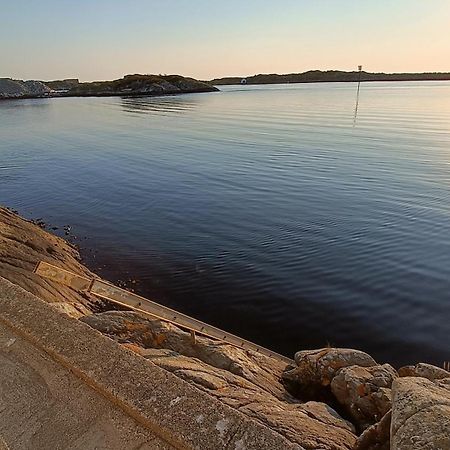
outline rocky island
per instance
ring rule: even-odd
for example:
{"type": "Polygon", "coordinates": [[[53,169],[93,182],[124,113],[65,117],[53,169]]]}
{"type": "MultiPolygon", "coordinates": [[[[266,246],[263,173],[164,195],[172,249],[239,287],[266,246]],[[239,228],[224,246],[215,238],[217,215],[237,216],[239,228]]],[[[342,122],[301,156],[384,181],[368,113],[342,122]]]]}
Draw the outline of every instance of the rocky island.
{"type": "Polygon", "coordinates": [[[127,75],[120,79],[110,81],[80,82],[76,79],[72,79],[52,81],[37,81],[33,80],[25,81],[8,78],[0,78],[0,99],[36,98],[49,97],[107,96],[136,96],[169,95],[188,93],[213,92],[219,90],[212,85],[190,78],[174,75],[147,75],[136,74],[127,75]]]}
{"type": "MultiPolygon", "coordinates": [[[[0,208],[0,450],[13,442],[10,448],[40,448],[39,441],[56,426],[63,427],[51,406],[37,405],[35,414],[25,392],[38,396],[39,382],[48,391],[46,403],[57,409],[62,393],[51,386],[65,377],[50,376],[48,370],[24,383],[17,398],[9,394],[16,387],[8,376],[14,371],[14,377],[19,384],[23,373],[11,368],[31,364],[35,373],[39,364],[23,356],[23,348],[17,346],[17,339],[28,340],[43,348],[46,357],[60,363],[106,398],[120,405],[127,415],[154,433],[164,444],[153,443],[145,448],[261,449],[334,450],[415,450],[450,449],[450,373],[442,368],[422,363],[396,369],[390,365],[379,363],[364,351],[338,348],[300,349],[290,364],[200,336],[194,341],[190,333],[169,323],[132,311],[120,310],[107,301],[40,277],[32,272],[37,262],[44,261],[83,276],[95,276],[82,262],[77,249],[64,240],[46,231],[44,223],[27,221],[8,209],[0,208]],[[16,434],[28,427],[27,444],[21,446],[16,434]],[[96,354],[94,368],[85,369],[92,354],[96,354]],[[32,327],[44,328],[40,339],[35,337],[32,327]],[[120,366],[125,364],[127,380],[120,379],[120,366]],[[2,325],[11,330],[2,334],[2,325]],[[201,401],[202,408],[198,413],[196,405],[201,401]],[[14,331],[18,337],[8,337],[14,331]],[[154,373],[149,379],[146,371],[154,373]],[[163,377],[162,385],[156,380],[163,377]]],[[[66,439],[67,448],[93,448],[100,442],[105,442],[113,431],[111,427],[82,432],[84,446],[77,447],[70,436],[61,432],[57,439],[66,439]]],[[[143,448],[130,440],[125,444],[115,443],[104,448],[143,448]]],[[[84,401],[70,397],[66,405],[84,401]]],[[[121,430],[132,427],[121,422],[121,430]]]]}
{"type": "Polygon", "coordinates": [[[310,70],[302,73],[278,74],[259,74],[246,77],[231,77],[217,78],[208,82],[213,85],[254,84],[271,84],[294,83],[309,83],[332,82],[349,82],[392,81],[446,81],[450,80],[450,72],[412,73],[378,73],[351,71],[329,70],[325,71],[317,70],[310,70]]]}

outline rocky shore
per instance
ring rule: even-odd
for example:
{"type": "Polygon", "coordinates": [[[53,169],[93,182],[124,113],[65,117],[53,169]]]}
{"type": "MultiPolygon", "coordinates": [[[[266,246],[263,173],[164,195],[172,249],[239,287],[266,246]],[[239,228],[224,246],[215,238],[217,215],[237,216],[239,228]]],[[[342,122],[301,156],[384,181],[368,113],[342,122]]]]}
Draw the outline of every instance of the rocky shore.
{"type": "Polygon", "coordinates": [[[312,350],[301,350],[295,354],[295,363],[288,365],[256,353],[246,351],[200,336],[194,341],[189,333],[171,324],[130,311],[116,310],[113,305],[88,294],[78,292],[35,275],[32,271],[38,261],[43,260],[81,275],[94,276],[82,263],[77,250],[69,243],[7,209],[0,207],[0,276],[16,284],[52,305],[61,312],[83,322],[148,361],[175,375],[184,381],[282,435],[300,450],[389,450],[450,449],[450,373],[443,369],[425,363],[399,368],[377,362],[369,354],[353,349],[327,348],[312,350]]]}
{"type": "Polygon", "coordinates": [[[169,95],[185,93],[211,92],[219,90],[212,85],[190,78],[174,75],[144,75],[136,74],[126,76],[120,79],[109,81],[87,82],[81,83],[76,79],[60,80],[47,82],[31,80],[27,81],[4,78],[0,78],[0,99],[38,98],[49,97],[106,96],[136,96],[169,95]]]}

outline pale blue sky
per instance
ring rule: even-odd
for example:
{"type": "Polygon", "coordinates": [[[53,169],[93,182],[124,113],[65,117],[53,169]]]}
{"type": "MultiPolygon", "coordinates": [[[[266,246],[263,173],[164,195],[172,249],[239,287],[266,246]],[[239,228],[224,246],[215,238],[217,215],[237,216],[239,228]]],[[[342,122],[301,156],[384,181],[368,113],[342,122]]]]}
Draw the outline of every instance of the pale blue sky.
{"type": "Polygon", "coordinates": [[[313,69],[334,69],[351,70],[361,63],[367,71],[403,72],[424,71],[450,71],[450,0],[281,0],[275,1],[253,0],[239,1],[189,0],[0,0],[0,75],[24,79],[51,79],[75,77],[85,80],[118,78],[127,73],[175,73],[205,79],[221,76],[297,72],[313,69]]]}

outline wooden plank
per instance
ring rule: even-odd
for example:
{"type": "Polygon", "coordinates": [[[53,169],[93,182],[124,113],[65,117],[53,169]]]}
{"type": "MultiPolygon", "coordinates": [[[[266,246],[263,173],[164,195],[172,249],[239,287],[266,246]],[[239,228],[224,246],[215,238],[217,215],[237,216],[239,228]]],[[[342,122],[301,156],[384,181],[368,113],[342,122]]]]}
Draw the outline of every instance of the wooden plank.
{"type": "Polygon", "coordinates": [[[36,269],[35,272],[40,275],[62,283],[77,289],[87,291],[97,296],[159,319],[169,322],[186,329],[211,338],[222,341],[245,350],[255,351],[264,355],[270,357],[280,360],[287,364],[294,364],[293,360],[261,346],[198,320],[182,313],[115,286],[100,279],[88,279],[51,265],[47,263],[41,262],[36,269]]]}
{"type": "Polygon", "coordinates": [[[81,291],[88,291],[92,281],[92,279],[78,275],[58,267],[52,265],[43,261],[39,261],[33,272],[41,276],[60,283],[73,288],[73,289],[81,291]]]}

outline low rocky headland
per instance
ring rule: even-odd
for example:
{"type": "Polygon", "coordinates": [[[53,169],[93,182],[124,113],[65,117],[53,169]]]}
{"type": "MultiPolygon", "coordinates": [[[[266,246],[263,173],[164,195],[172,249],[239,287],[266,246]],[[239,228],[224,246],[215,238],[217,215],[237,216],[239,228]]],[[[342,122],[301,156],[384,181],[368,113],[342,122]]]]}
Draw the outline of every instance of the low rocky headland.
{"type": "Polygon", "coordinates": [[[405,81],[446,81],[450,80],[450,72],[421,73],[372,73],[364,71],[351,71],[329,70],[324,71],[320,70],[310,70],[302,73],[276,74],[258,74],[246,77],[227,77],[214,79],[208,82],[214,85],[245,84],[269,84],[292,83],[351,82],[357,82],[388,81],[392,82],[405,81]]]}
{"type": "Polygon", "coordinates": [[[169,95],[188,93],[213,92],[219,90],[212,85],[190,78],[174,75],[147,75],[136,74],[127,75],[120,79],[110,81],[80,82],[76,79],[58,80],[49,82],[33,80],[26,81],[7,78],[0,78],[0,99],[38,98],[53,97],[106,96],[136,96],[169,95]]]}
{"type": "Polygon", "coordinates": [[[81,321],[146,360],[173,374],[193,386],[279,434],[299,450],[403,450],[450,449],[450,373],[444,369],[424,363],[398,368],[376,361],[366,353],[355,349],[327,348],[298,351],[291,365],[200,336],[194,341],[189,333],[171,324],[131,311],[118,310],[108,302],[40,277],[32,272],[36,263],[42,260],[81,275],[92,277],[93,273],[81,263],[77,249],[63,239],[45,231],[43,223],[38,224],[25,220],[10,210],[0,207],[0,276],[19,286],[52,305],[63,314],[71,316],[73,321],[81,321]]]}

